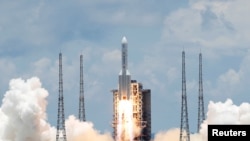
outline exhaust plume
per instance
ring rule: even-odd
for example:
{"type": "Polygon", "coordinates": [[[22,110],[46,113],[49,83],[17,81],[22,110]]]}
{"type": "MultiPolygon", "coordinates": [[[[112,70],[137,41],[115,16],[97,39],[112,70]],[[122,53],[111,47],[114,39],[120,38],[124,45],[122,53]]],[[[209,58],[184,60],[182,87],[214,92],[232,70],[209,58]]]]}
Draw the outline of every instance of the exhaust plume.
{"type": "MultiPolygon", "coordinates": [[[[231,99],[227,99],[224,103],[222,102],[216,102],[210,101],[208,105],[208,108],[207,117],[203,122],[201,125],[201,129],[200,129],[199,133],[190,134],[190,140],[195,141],[207,141],[207,125],[210,124],[250,124],[250,104],[245,102],[245,103],[240,104],[239,106],[235,105],[231,99]]],[[[161,141],[168,140],[175,141],[179,141],[180,130],[179,128],[175,128],[167,131],[162,131],[156,134],[155,137],[154,141],[161,141]]]]}
{"type": "Polygon", "coordinates": [[[5,93],[0,110],[0,122],[1,120],[0,129],[0,141],[52,141],[52,137],[55,137],[55,128],[51,127],[47,122],[46,108],[47,104],[46,97],[48,96],[48,92],[45,89],[41,88],[41,84],[38,78],[34,77],[35,78],[28,79],[26,82],[20,78],[11,80],[9,84],[9,90],[5,93]]]}
{"type": "MultiPolygon", "coordinates": [[[[47,120],[47,116],[46,112],[48,92],[43,88],[39,78],[33,77],[25,81],[20,78],[16,79],[12,79],[9,84],[9,90],[5,94],[0,107],[0,141],[56,141],[56,128],[50,125],[47,120]]],[[[81,122],[72,115],[65,121],[66,126],[67,138],[68,141],[78,141],[82,140],[89,141],[97,140],[104,141],[113,141],[112,136],[108,133],[102,134],[98,131],[94,129],[92,122],[81,122]]]]}
{"type": "Polygon", "coordinates": [[[113,139],[110,133],[108,133],[100,134],[99,131],[95,130],[92,123],[90,122],[80,122],[76,117],[71,115],[66,121],[66,125],[67,139],[70,141],[83,141],[81,140],[88,141],[113,141],[113,139]]]}

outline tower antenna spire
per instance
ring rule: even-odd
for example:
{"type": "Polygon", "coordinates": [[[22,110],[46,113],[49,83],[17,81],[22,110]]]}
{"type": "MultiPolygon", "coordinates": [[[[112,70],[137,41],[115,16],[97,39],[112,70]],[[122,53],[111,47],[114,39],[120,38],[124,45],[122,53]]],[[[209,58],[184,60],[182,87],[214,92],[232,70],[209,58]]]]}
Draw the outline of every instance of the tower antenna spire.
{"type": "Polygon", "coordinates": [[[84,83],[83,68],[83,56],[81,53],[80,58],[80,89],[79,104],[79,120],[82,121],[86,121],[85,116],[85,111],[84,96],[84,83]]]}
{"type": "Polygon", "coordinates": [[[180,141],[190,141],[189,129],[188,116],[187,100],[186,89],[186,84],[185,67],[185,53],[183,49],[182,54],[182,97],[181,114],[181,119],[180,136],[180,141]]]}
{"type": "Polygon", "coordinates": [[[60,51],[59,56],[59,90],[58,105],[58,109],[57,122],[57,126],[56,141],[67,141],[66,136],[65,125],[64,110],[64,106],[63,89],[63,82],[62,65],[62,54],[60,51]]]}
{"type": "Polygon", "coordinates": [[[198,123],[197,132],[199,132],[200,128],[200,127],[202,123],[205,119],[204,107],[203,92],[202,71],[202,55],[203,54],[199,53],[199,88],[198,92],[199,90],[198,103],[198,123]]]}

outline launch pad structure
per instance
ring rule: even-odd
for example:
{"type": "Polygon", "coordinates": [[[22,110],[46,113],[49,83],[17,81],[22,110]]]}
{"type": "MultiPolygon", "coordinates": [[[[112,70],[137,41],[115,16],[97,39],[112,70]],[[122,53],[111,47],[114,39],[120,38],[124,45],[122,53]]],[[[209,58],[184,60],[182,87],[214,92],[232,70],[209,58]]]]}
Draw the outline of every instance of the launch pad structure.
{"type": "MultiPolygon", "coordinates": [[[[137,126],[141,129],[140,134],[137,136],[135,136],[134,141],[150,141],[151,137],[151,90],[149,89],[143,89],[143,85],[135,80],[131,80],[131,86],[130,84],[131,93],[131,97],[133,101],[133,117],[136,121],[137,126]]],[[[119,98],[118,95],[118,91],[119,90],[115,89],[113,91],[112,89],[113,97],[113,137],[114,139],[117,135],[118,111],[118,108],[117,110],[119,98]]]]}
{"type": "Polygon", "coordinates": [[[112,90],[113,96],[113,124],[112,122],[113,130],[113,137],[115,140],[122,141],[150,141],[151,139],[151,89],[143,89],[143,85],[135,80],[131,80],[131,76],[128,69],[128,54],[127,41],[126,37],[122,37],[121,56],[121,70],[119,74],[118,89],[112,90]],[[122,102],[132,102],[126,107],[120,107],[122,102]],[[122,137],[121,136],[129,137],[129,139],[122,137]],[[128,113],[124,112],[128,109],[128,113]],[[127,115],[128,119],[125,119],[127,115]],[[122,119],[122,124],[121,122],[122,119]],[[132,124],[131,122],[132,119],[132,124]]]}

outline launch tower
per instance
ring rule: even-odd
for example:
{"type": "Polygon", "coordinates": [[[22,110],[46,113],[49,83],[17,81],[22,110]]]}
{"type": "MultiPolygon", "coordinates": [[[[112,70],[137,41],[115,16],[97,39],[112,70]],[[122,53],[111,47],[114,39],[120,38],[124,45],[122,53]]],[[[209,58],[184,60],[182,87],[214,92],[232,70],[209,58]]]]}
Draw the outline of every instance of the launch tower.
{"type": "Polygon", "coordinates": [[[64,110],[64,106],[63,89],[63,82],[62,65],[62,53],[60,53],[59,56],[59,89],[58,106],[57,123],[57,124],[56,141],[67,141],[66,136],[65,125],[64,110]]]}
{"type": "Polygon", "coordinates": [[[81,53],[80,58],[80,89],[79,104],[79,119],[80,121],[84,121],[86,120],[85,117],[85,113],[84,98],[84,81],[83,76],[84,78],[83,73],[83,56],[81,53]]]}
{"type": "Polygon", "coordinates": [[[202,55],[200,52],[199,57],[199,89],[198,104],[198,123],[197,132],[199,132],[201,123],[203,122],[204,119],[205,121],[204,107],[203,92],[202,76],[202,55]]]}
{"type": "Polygon", "coordinates": [[[186,89],[186,84],[185,67],[185,53],[183,50],[182,55],[182,97],[181,114],[181,118],[180,135],[180,141],[190,141],[189,129],[188,116],[187,100],[186,89]]]}
{"type": "MultiPolygon", "coordinates": [[[[149,89],[144,89],[142,83],[139,83],[135,80],[131,80],[130,88],[131,90],[131,98],[133,101],[133,118],[137,121],[135,122],[138,129],[139,127],[141,130],[139,134],[135,136],[134,141],[150,141],[151,137],[151,90],[149,89]]],[[[113,137],[114,139],[117,135],[117,129],[118,115],[118,111],[117,107],[119,100],[118,91],[119,90],[115,89],[113,91],[112,89],[113,97],[113,137]]]]}

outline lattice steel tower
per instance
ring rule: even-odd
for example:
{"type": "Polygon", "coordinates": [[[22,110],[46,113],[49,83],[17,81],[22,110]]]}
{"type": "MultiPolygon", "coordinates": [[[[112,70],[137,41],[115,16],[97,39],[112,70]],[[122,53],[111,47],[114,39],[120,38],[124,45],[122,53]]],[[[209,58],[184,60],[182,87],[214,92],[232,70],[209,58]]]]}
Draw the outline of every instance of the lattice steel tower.
{"type": "Polygon", "coordinates": [[[59,57],[59,90],[58,105],[58,109],[57,122],[57,126],[56,141],[67,141],[66,136],[65,125],[64,110],[64,106],[63,89],[63,82],[62,65],[62,55],[60,52],[59,57]]]}
{"type": "Polygon", "coordinates": [[[84,98],[84,87],[83,72],[83,55],[80,55],[80,89],[79,104],[79,120],[82,121],[86,121],[85,117],[85,113],[84,98]]]}
{"type": "Polygon", "coordinates": [[[185,53],[183,50],[182,55],[182,97],[181,114],[181,119],[180,136],[180,141],[190,141],[189,129],[188,118],[188,112],[187,103],[186,86],[185,65],[185,53]]]}
{"type": "Polygon", "coordinates": [[[203,91],[202,76],[202,55],[200,52],[199,57],[199,89],[198,104],[198,123],[197,132],[199,132],[201,123],[204,121],[202,120],[205,120],[204,105],[203,95],[203,91]]]}

